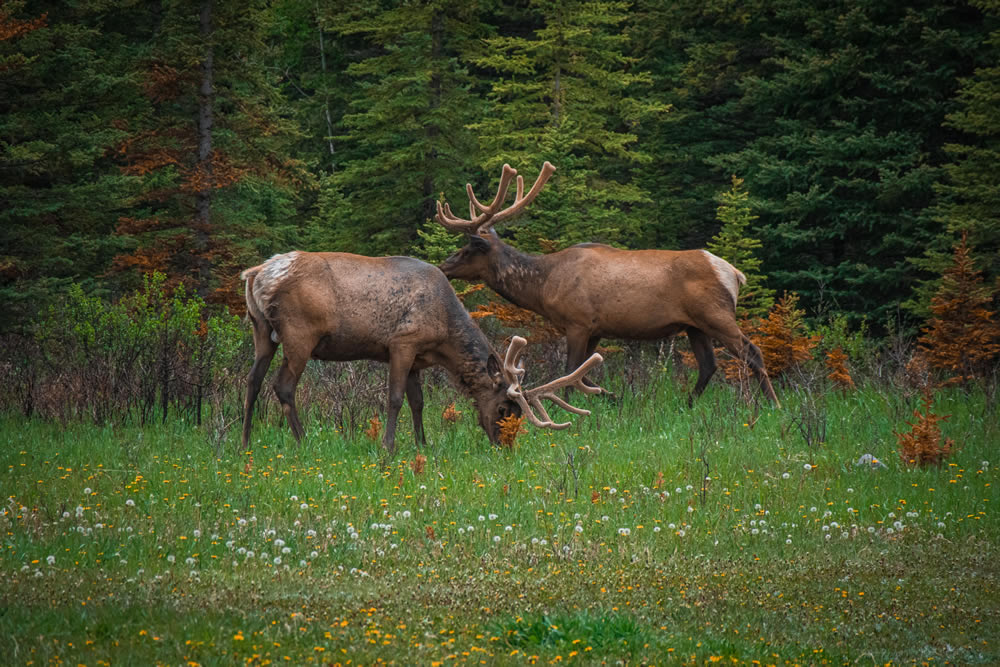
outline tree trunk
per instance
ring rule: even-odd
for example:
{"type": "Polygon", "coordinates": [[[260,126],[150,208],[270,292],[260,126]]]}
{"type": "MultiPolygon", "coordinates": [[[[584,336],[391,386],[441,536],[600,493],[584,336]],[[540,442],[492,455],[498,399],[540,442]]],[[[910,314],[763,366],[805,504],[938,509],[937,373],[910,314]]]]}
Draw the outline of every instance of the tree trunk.
{"type": "Polygon", "coordinates": [[[319,45],[324,94],[324,113],[327,130],[327,142],[330,155],[330,170],[332,174],[336,170],[335,155],[335,148],[333,140],[333,126],[331,118],[329,100],[330,96],[325,53],[325,44],[323,30],[320,21],[320,9],[318,1],[316,5],[317,28],[319,40],[319,45]]]}
{"type": "MultiPolygon", "coordinates": [[[[428,101],[429,109],[432,113],[441,106],[442,89],[441,56],[444,28],[441,12],[435,11],[431,19],[431,52],[430,57],[432,72],[430,82],[430,97],[428,101]]],[[[436,144],[440,132],[434,120],[426,126],[426,134],[430,148],[426,158],[429,168],[425,170],[425,176],[423,184],[423,219],[433,218],[436,210],[436,196],[431,165],[437,158],[436,144]]]]}
{"type": "Polygon", "coordinates": [[[211,208],[213,188],[212,140],[214,90],[213,86],[214,64],[214,55],[212,41],[212,18],[213,0],[202,0],[200,15],[200,33],[203,43],[204,52],[201,64],[201,78],[198,97],[198,116],[197,120],[198,144],[198,159],[196,170],[200,177],[196,194],[195,249],[196,254],[195,263],[197,271],[198,290],[203,296],[207,291],[211,278],[211,261],[208,255],[208,250],[211,228],[211,208]]]}

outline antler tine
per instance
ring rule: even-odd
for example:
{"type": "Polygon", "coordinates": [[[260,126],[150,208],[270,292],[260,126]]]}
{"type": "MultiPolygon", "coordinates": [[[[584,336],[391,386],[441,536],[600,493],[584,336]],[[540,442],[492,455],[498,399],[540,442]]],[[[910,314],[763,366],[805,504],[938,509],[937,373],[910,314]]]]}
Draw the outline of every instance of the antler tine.
{"type": "Polygon", "coordinates": [[[486,216],[483,214],[472,220],[463,220],[453,215],[451,211],[450,207],[447,203],[443,204],[439,200],[436,204],[437,212],[435,216],[435,220],[449,231],[460,233],[473,233],[476,228],[481,224],[486,216]]]}
{"type": "Polygon", "coordinates": [[[586,385],[583,381],[585,374],[604,361],[600,354],[595,353],[578,368],[567,376],[552,381],[536,388],[525,391],[520,384],[525,370],[517,365],[527,343],[523,337],[514,336],[504,358],[504,373],[510,384],[507,395],[518,403],[524,416],[534,425],[541,428],[564,429],[570,426],[572,422],[556,423],[552,421],[541,402],[541,398],[547,398],[568,411],[582,415],[589,415],[590,411],[573,406],[554,394],[553,390],[566,386],[573,386],[587,393],[599,393],[603,391],[600,387],[586,385]],[[532,408],[538,411],[541,417],[537,416],[532,408]]]}
{"type": "Polygon", "coordinates": [[[504,202],[511,181],[516,175],[516,171],[505,163],[502,173],[498,190],[494,199],[489,206],[484,206],[476,197],[470,184],[466,184],[470,213],[468,221],[461,219],[453,215],[448,204],[437,203],[436,221],[450,231],[469,234],[476,234],[484,231],[489,221],[504,202]],[[477,207],[482,212],[478,215],[474,212],[477,207]]]}
{"type": "Polygon", "coordinates": [[[535,199],[550,177],[556,169],[550,162],[546,161],[543,165],[541,170],[533,186],[527,195],[523,195],[523,181],[521,177],[518,177],[518,186],[517,197],[513,205],[493,215],[489,222],[489,226],[494,225],[500,221],[510,219],[518,214],[535,199]]]}

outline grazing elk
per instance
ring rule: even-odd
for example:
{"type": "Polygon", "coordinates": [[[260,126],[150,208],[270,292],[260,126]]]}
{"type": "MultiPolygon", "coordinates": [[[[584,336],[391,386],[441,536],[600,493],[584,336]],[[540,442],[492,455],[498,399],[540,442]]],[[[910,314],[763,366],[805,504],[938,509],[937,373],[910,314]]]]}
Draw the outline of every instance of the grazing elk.
{"type": "Polygon", "coordinates": [[[241,448],[249,445],[254,405],[264,377],[279,345],[283,345],[283,360],[273,386],[297,441],[305,435],[295,407],[295,388],[310,358],[332,361],[371,359],[389,363],[387,422],[382,444],[390,454],[394,453],[397,418],[405,392],[413,417],[416,442],[423,445],[421,369],[434,365],[444,366],[459,389],[475,401],[480,423],[492,443],[499,438],[498,420],[523,414],[539,427],[564,428],[571,424],[553,424],[543,409],[541,420],[531,412],[530,406],[539,407],[544,396],[581,415],[590,413],[567,405],[553,396],[553,387],[573,385],[594,393],[582,384],[583,373],[603,360],[595,354],[573,374],[532,390],[522,390],[520,382],[522,370],[504,365],[458,299],[444,275],[432,265],[407,257],[372,258],[344,253],[316,253],[295,251],[275,256],[240,275],[246,282],[246,301],[254,335],[255,361],[248,377],[241,448]]]}
{"type": "Polygon", "coordinates": [[[738,291],[747,279],[729,263],[704,250],[624,250],[597,243],[582,243],[545,256],[524,254],[501,240],[492,226],[517,215],[534,200],[556,168],[546,161],[532,189],[525,195],[523,180],[509,165],[504,165],[497,194],[490,206],[481,205],[468,184],[470,219],[461,219],[453,215],[448,204],[438,203],[436,220],[449,231],[465,233],[469,242],[439,266],[448,278],[485,282],[491,289],[518,306],[540,314],[567,337],[567,369],[573,368],[594,351],[601,338],[658,339],[686,331],[699,368],[698,378],[688,405],[702,392],[717,368],[711,339],[719,340],[730,352],[747,362],[758,378],[764,395],[778,405],[760,350],[738,327],[735,314],[738,291]],[[517,187],[514,204],[501,210],[509,186],[516,175],[517,187]]]}

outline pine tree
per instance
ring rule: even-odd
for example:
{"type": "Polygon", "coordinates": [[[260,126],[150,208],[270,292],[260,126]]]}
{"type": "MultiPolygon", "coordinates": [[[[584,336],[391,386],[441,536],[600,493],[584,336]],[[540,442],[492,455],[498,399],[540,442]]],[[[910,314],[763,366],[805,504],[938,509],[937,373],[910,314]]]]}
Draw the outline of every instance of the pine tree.
{"type": "Polygon", "coordinates": [[[207,299],[241,310],[242,298],[237,274],[247,263],[260,261],[259,247],[273,245],[275,237],[293,237],[294,208],[293,189],[301,175],[284,150],[294,130],[282,117],[282,100],[260,57],[268,52],[264,34],[268,11],[263,2],[237,3],[230,0],[175,0],[166,4],[151,32],[149,52],[133,61],[145,98],[145,109],[128,121],[129,135],[118,150],[126,161],[125,173],[141,178],[144,186],[131,211],[120,218],[117,233],[129,243],[130,251],[117,256],[112,269],[125,279],[156,270],[168,275],[171,283],[186,281],[207,299]]]}
{"type": "MultiPolygon", "coordinates": [[[[913,260],[917,266],[935,276],[921,284],[912,300],[906,304],[909,309],[926,317],[931,298],[940,285],[939,278],[952,261],[952,239],[967,233],[970,246],[975,249],[974,259],[987,280],[1000,278],[1000,174],[996,168],[1000,158],[1000,70],[1000,28],[992,32],[978,50],[987,64],[962,80],[957,96],[958,108],[947,116],[944,126],[963,133],[952,143],[946,144],[944,149],[951,161],[944,166],[941,180],[935,186],[939,201],[928,212],[930,217],[941,226],[941,233],[922,258],[913,260]]],[[[995,25],[1000,19],[1000,4],[995,0],[980,0],[974,3],[995,25]]]]}
{"type": "Polygon", "coordinates": [[[722,224],[721,230],[706,246],[709,251],[731,263],[746,276],[746,284],[741,288],[737,308],[737,318],[742,321],[750,321],[764,318],[774,304],[774,290],[765,287],[766,276],[760,273],[761,262],[755,251],[761,247],[761,241],[748,235],[748,228],[759,216],[753,215],[749,195],[743,185],[743,180],[733,175],[731,189],[720,194],[717,218],[722,224]]]}
{"type": "Polygon", "coordinates": [[[340,157],[331,176],[322,183],[325,202],[341,202],[339,207],[318,210],[310,225],[321,229],[328,248],[370,254],[401,253],[417,238],[417,228],[434,215],[436,202],[443,188],[465,183],[475,162],[475,137],[466,127],[482,112],[478,98],[469,91],[478,83],[468,70],[462,54],[474,40],[487,35],[480,21],[482,3],[454,0],[426,3],[393,3],[387,7],[366,3],[335,7],[325,12],[322,25],[340,40],[356,40],[358,56],[345,69],[351,81],[348,105],[341,119],[335,119],[340,157]]]}
{"type": "MultiPolygon", "coordinates": [[[[105,19],[106,3],[84,0],[73,3],[41,2],[0,2],[0,297],[7,306],[0,330],[21,326],[41,311],[72,282],[79,282],[87,292],[103,291],[102,273],[119,246],[111,234],[117,213],[124,210],[137,185],[136,180],[120,172],[115,147],[124,136],[124,118],[138,96],[129,74],[120,67],[131,47],[117,20],[105,19]]],[[[124,22],[139,21],[135,8],[123,8],[120,17],[124,22]]]]}
{"type": "Polygon", "coordinates": [[[994,319],[995,313],[989,306],[998,295],[983,280],[981,273],[976,270],[966,234],[955,247],[952,266],[944,273],[939,288],[931,303],[932,316],[927,323],[919,340],[920,346],[933,367],[954,374],[947,382],[963,383],[978,377],[984,377],[1000,355],[1000,324],[994,319]]]}
{"type": "Polygon", "coordinates": [[[635,125],[663,108],[639,98],[637,90],[651,81],[647,74],[634,70],[634,60],[626,55],[628,39],[624,30],[628,6],[621,2],[539,0],[532,3],[514,29],[488,39],[474,63],[496,73],[489,97],[489,111],[472,129],[478,134],[483,168],[494,179],[504,161],[510,163],[530,182],[546,159],[559,169],[547,185],[542,199],[524,216],[530,220],[516,229],[517,244],[524,250],[537,251],[584,241],[627,243],[638,237],[649,195],[636,184],[635,169],[651,158],[636,147],[635,125]],[[529,34],[524,31],[525,20],[534,28],[529,34]]]}
{"type": "Polygon", "coordinates": [[[819,5],[801,1],[739,7],[712,0],[699,8],[685,2],[676,10],[678,42],[686,45],[687,61],[673,68],[682,74],[668,99],[677,109],[676,121],[685,125],[672,135],[684,143],[675,150],[725,174],[739,173],[759,204],[762,267],[775,288],[799,291],[806,308],[844,310],[856,324],[863,316],[881,324],[909,294],[918,272],[908,259],[920,255],[939,231],[923,213],[933,201],[936,169],[947,160],[942,147],[951,139],[940,124],[954,108],[955,74],[964,75],[988,58],[974,49],[989,29],[976,10],[942,3],[913,6],[863,0],[819,5]]]}

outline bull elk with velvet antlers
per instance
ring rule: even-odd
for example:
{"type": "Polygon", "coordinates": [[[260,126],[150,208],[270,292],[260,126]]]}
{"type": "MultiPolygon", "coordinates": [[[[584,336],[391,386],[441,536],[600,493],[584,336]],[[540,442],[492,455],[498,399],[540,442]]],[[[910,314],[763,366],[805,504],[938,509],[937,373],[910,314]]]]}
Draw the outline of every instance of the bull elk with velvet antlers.
{"type": "Polygon", "coordinates": [[[448,230],[466,234],[468,243],[439,266],[448,278],[482,282],[515,305],[539,313],[567,337],[567,369],[574,368],[593,352],[601,338],[660,339],[686,331],[700,371],[688,404],[701,394],[717,367],[711,339],[716,339],[738,358],[744,360],[758,378],[764,395],[777,405],[778,401],[766,371],[760,350],[740,329],[734,316],[738,293],[746,277],[728,262],[704,250],[624,250],[597,243],[582,243],[545,256],[527,255],[500,240],[493,226],[518,214],[535,199],[556,168],[546,161],[533,187],[525,195],[523,178],[505,163],[497,193],[489,207],[477,201],[470,184],[466,186],[470,212],[468,220],[455,217],[447,204],[438,203],[436,220],[448,230]],[[516,175],[516,194],[513,205],[502,209],[510,184],[516,175]]]}
{"type": "Polygon", "coordinates": [[[292,252],[277,255],[241,274],[246,283],[246,302],[254,336],[255,361],[249,374],[244,413],[242,449],[249,445],[254,403],[278,345],[283,346],[283,360],[273,386],[294,436],[299,440],[305,435],[295,407],[295,388],[310,358],[331,361],[371,359],[389,363],[387,421],[382,444],[390,454],[394,453],[397,418],[405,394],[412,413],[416,442],[424,445],[420,369],[439,364],[450,374],[458,388],[475,402],[480,424],[492,442],[498,442],[500,420],[522,414],[538,427],[565,428],[570,423],[553,423],[539,401],[544,397],[579,415],[590,413],[565,403],[553,393],[559,387],[574,385],[590,394],[598,391],[582,384],[584,374],[603,360],[596,353],[570,375],[527,391],[520,386],[524,370],[518,363],[525,341],[515,337],[503,363],[458,299],[444,275],[432,265],[407,257],[373,258],[344,253],[292,252]]]}

